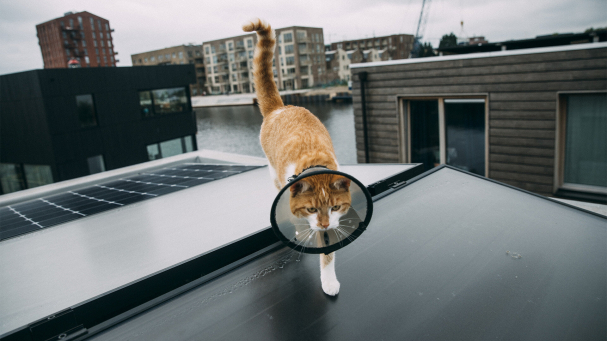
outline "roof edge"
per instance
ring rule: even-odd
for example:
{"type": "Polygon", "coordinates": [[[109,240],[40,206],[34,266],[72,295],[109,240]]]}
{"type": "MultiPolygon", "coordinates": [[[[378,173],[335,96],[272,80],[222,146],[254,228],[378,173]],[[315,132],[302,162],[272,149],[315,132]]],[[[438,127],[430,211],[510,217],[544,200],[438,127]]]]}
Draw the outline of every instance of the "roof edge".
{"type": "Polygon", "coordinates": [[[406,59],[395,60],[378,62],[349,64],[351,69],[360,68],[407,64],[423,63],[447,61],[451,60],[470,59],[500,57],[517,55],[534,54],[591,49],[607,48],[607,42],[599,42],[597,43],[591,43],[570,45],[547,47],[523,49],[500,51],[475,53],[456,55],[429,57],[424,58],[406,59]]]}

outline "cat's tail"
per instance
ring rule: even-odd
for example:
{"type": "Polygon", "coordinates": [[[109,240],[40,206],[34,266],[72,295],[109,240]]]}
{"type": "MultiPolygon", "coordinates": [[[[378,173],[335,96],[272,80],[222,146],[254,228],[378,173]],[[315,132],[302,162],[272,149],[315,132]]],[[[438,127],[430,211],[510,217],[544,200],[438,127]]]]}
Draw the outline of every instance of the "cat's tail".
{"type": "Polygon", "coordinates": [[[266,21],[256,18],[248,22],[243,25],[243,31],[248,32],[256,31],[258,38],[257,46],[255,50],[253,70],[255,86],[259,105],[261,112],[264,117],[268,114],[277,109],[284,106],[283,102],[280,96],[274,81],[272,62],[276,40],[274,31],[266,21]]]}

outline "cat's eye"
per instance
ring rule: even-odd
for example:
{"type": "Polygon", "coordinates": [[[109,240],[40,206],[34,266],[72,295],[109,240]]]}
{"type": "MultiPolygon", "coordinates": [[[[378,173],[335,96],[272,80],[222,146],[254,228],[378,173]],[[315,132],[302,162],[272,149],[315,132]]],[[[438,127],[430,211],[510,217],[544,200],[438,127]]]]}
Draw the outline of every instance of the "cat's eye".
{"type": "Polygon", "coordinates": [[[310,213],[314,213],[317,212],[317,209],[315,208],[307,208],[307,209],[310,213]]]}
{"type": "Polygon", "coordinates": [[[336,211],[340,209],[342,207],[339,205],[335,205],[337,206],[333,206],[332,209],[334,211],[336,211]]]}

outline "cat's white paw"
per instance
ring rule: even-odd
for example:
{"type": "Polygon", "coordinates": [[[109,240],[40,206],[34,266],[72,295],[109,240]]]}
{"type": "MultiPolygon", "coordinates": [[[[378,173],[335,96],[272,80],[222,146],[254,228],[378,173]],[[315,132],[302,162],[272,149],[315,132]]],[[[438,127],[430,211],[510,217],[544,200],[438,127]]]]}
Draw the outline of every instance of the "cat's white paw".
{"type": "Polygon", "coordinates": [[[322,281],[322,288],[326,295],[334,296],[337,295],[339,292],[340,287],[340,283],[335,279],[331,280],[326,280],[322,281]]]}

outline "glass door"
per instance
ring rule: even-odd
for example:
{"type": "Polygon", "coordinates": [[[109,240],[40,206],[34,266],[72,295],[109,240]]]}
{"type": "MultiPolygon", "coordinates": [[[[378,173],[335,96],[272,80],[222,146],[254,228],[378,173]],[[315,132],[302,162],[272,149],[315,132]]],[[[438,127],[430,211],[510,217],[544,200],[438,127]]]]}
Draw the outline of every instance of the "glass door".
{"type": "Polygon", "coordinates": [[[485,177],[486,158],[485,153],[486,133],[485,110],[485,99],[447,99],[440,98],[429,100],[408,100],[409,147],[410,163],[423,163],[425,171],[442,164],[447,164],[485,177]]]}
{"type": "Polygon", "coordinates": [[[483,176],[485,176],[485,101],[482,99],[444,99],[446,154],[446,164],[483,176]]]}

